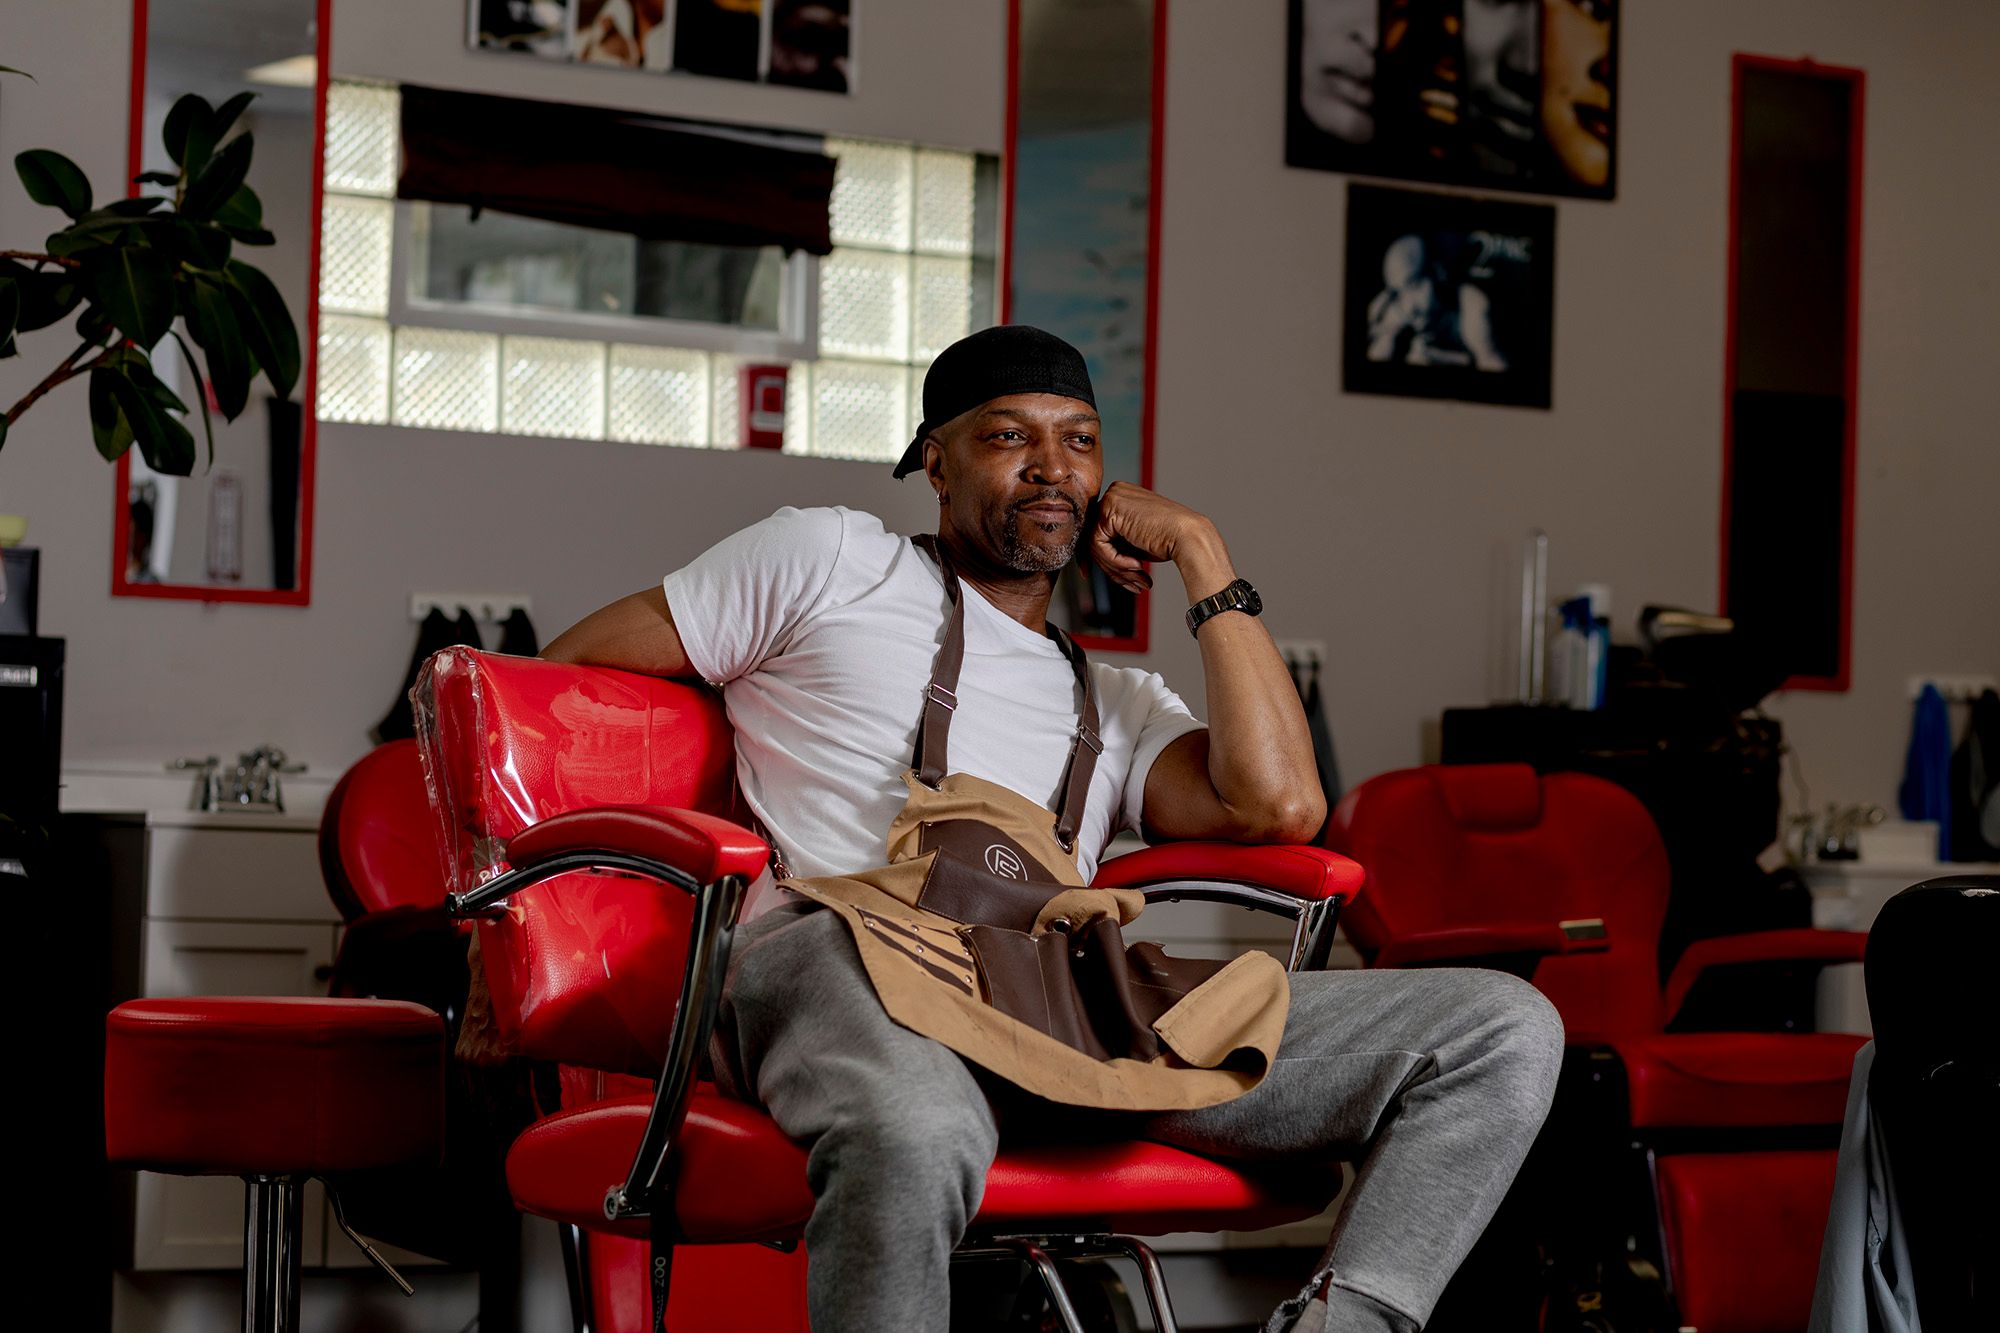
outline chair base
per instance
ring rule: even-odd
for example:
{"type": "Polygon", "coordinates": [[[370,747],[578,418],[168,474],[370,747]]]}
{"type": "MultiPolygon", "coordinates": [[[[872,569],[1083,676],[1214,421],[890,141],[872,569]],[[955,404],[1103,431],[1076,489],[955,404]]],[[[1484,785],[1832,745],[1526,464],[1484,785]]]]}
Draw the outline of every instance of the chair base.
{"type": "Polygon", "coordinates": [[[243,1333],[298,1333],[302,1275],[302,1200],[305,1177],[257,1175],[245,1177],[244,1272],[243,1333]]]}
{"type": "Polygon", "coordinates": [[[962,1243],[952,1256],[954,1263],[999,1260],[1024,1261],[1036,1272],[1066,1333],[1086,1333],[1057,1267],[1057,1260],[1130,1258],[1138,1268],[1157,1333],[1179,1333],[1161,1265],[1152,1248],[1137,1237],[1108,1233],[1079,1235],[1067,1233],[1059,1235],[1014,1235],[989,1237],[962,1243]]]}

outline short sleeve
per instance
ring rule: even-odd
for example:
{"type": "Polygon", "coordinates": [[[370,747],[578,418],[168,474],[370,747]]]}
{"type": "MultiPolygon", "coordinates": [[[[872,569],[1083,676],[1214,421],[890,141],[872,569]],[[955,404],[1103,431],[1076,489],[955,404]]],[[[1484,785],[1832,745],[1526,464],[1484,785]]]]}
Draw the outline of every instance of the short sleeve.
{"type": "Polygon", "coordinates": [[[1163,751],[1174,741],[1191,732],[1204,729],[1205,724],[1195,717],[1180,698],[1157,673],[1147,673],[1140,684],[1139,693],[1146,703],[1146,717],[1138,735],[1121,802],[1119,828],[1137,831],[1141,828],[1145,787],[1151,769],[1163,751]]]}
{"type": "Polygon", "coordinates": [[[704,680],[720,685],[750,672],[782,648],[822,595],[838,563],[845,534],[845,511],[837,508],[785,508],[721,541],[662,580],[667,602],[689,662],[704,680]]]}

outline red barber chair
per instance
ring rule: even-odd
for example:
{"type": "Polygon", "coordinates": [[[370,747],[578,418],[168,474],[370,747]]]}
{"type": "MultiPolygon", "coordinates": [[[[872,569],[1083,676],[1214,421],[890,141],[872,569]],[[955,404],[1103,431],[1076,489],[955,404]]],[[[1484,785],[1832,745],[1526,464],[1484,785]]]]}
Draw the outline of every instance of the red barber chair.
{"type": "Polygon", "coordinates": [[[1572,1047],[1550,1122],[1522,1184],[1560,1198],[1555,1207],[1589,1211],[1588,1195],[1606,1188],[1605,1158],[1579,1158],[1551,1139],[1597,1136],[1649,1205],[1618,1221],[1659,1259],[1681,1325],[1709,1333],[1772,1333],[1805,1328],[1832,1185],[1834,1156],[1858,1035],[1808,1032],[1813,981],[1823,965],[1861,961],[1865,935],[1789,928],[1701,940],[1689,947],[1661,986],[1657,952],[1670,881],[1665,849],[1645,808],[1621,787],[1578,773],[1537,774],[1525,764],[1432,766],[1384,774],[1353,790],[1338,806],[1324,841],[1368,866],[1369,891],[1343,919],[1348,936],[1373,966],[1484,965],[1525,975],[1556,1004],[1572,1047]],[[1789,999],[1732,1026],[1756,996],[1789,999]]]}
{"type": "MultiPolygon", "coordinates": [[[[453,911],[475,919],[497,1035],[512,1052],[582,1070],[565,1078],[565,1094],[616,1092],[620,1077],[657,1076],[657,1089],[570,1105],[535,1122],[512,1146],[506,1172],[517,1205],[588,1237],[652,1241],[653,1300],[666,1301],[666,1281],[693,1248],[749,1242],[795,1248],[814,1202],[806,1184],[805,1153],[755,1107],[721,1098],[697,1073],[716,1010],[733,919],[747,884],[767,866],[767,846],[736,822],[733,739],[717,694],[698,686],[451,648],[433,657],[418,685],[419,732],[439,818],[453,911]]],[[[1064,1329],[1082,1330],[1055,1261],[1126,1254],[1137,1262],[1160,1329],[1175,1328],[1157,1261],[1137,1236],[1184,1230],[1256,1229],[1313,1216],[1338,1189],[1335,1164],[1256,1172],[1164,1146],[1127,1141],[1002,1150],[960,1257],[1025,1259],[1041,1276],[1064,1329]]],[[[1142,888],[1150,897],[1214,899],[1282,912],[1295,919],[1294,964],[1323,962],[1338,904],[1359,889],[1360,868],[1318,848],[1184,844],[1140,851],[1101,866],[1098,885],[1142,888]]],[[[578,1328],[607,1328],[589,1302],[604,1286],[587,1263],[571,1270],[578,1328]]],[[[764,1326],[803,1328],[797,1306],[764,1326]]],[[[742,1327],[721,1313],[687,1327],[742,1327]]],[[[669,1319],[685,1312],[678,1297],[666,1303],[669,1319]]]]}
{"type": "MultiPolygon", "coordinates": [[[[384,742],[353,765],[329,793],[320,822],[319,851],[324,883],[346,926],[329,988],[335,997],[399,999],[422,1004],[444,1017],[448,1045],[455,1041],[467,998],[470,925],[446,914],[444,884],[421,758],[414,739],[384,742]]],[[[371,1173],[351,1179],[345,1190],[349,1215],[359,1232],[479,1273],[479,1322],[483,1333],[509,1333],[520,1328],[521,1225],[505,1187],[503,1161],[511,1137],[533,1117],[525,1069],[479,1069],[448,1063],[445,1084],[447,1135],[441,1161],[426,1169],[371,1173]]]]}

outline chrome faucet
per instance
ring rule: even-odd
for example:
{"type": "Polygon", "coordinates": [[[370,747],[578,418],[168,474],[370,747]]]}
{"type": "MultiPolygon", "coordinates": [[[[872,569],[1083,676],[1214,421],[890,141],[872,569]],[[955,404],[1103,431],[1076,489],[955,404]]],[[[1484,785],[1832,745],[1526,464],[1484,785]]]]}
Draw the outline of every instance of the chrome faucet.
{"type": "Polygon", "coordinates": [[[284,752],[273,745],[263,745],[240,755],[233,765],[225,768],[216,756],[177,759],[167,766],[172,771],[196,771],[199,784],[194,808],[205,811],[228,810],[283,813],[281,775],[306,772],[308,766],[290,764],[284,752]]]}

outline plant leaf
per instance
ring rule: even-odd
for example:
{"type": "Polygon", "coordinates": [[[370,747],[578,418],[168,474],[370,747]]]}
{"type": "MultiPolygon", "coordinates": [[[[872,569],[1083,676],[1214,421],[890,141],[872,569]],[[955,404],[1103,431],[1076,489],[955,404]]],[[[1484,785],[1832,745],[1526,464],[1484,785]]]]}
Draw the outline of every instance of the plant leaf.
{"type": "Polygon", "coordinates": [[[183,216],[195,221],[207,221],[243,184],[248,172],[254,147],[254,136],[246,131],[222,146],[194,178],[184,193],[179,210],[183,216]]]}
{"type": "Polygon", "coordinates": [[[226,419],[233,421],[246,405],[253,370],[249,360],[252,349],[246,343],[226,285],[198,276],[189,284],[190,304],[186,321],[196,343],[206,351],[208,369],[218,405],[226,419]]]}
{"type": "Polygon", "coordinates": [[[214,115],[210,104],[197,94],[189,93],[177,99],[164,120],[162,132],[163,141],[171,160],[191,174],[205,164],[217,137],[206,129],[214,115]],[[196,137],[200,159],[190,164],[188,153],[190,137],[196,137]]]}
{"type": "Polygon", "coordinates": [[[19,153],[15,159],[17,172],[31,198],[38,203],[59,208],[72,218],[80,218],[91,210],[92,192],[87,178],[69,158],[50,150],[34,149],[19,153]]]}
{"type": "Polygon", "coordinates": [[[12,67],[0,66],[0,73],[17,74],[30,78],[31,81],[36,81],[33,75],[24,70],[19,69],[12,67]]]}
{"type": "Polygon", "coordinates": [[[151,397],[138,380],[142,376],[151,386],[159,382],[143,362],[129,357],[109,365],[108,391],[130,425],[133,437],[148,465],[156,471],[171,475],[186,476],[192,472],[194,457],[193,438],[187,428],[151,397]]]}
{"type": "Polygon", "coordinates": [[[263,219],[261,201],[253,189],[246,184],[230,195],[214,213],[213,221],[219,225],[230,228],[255,229],[262,227],[263,219]]]}
{"type": "Polygon", "coordinates": [[[20,311],[17,323],[18,331],[25,332],[47,327],[68,314],[82,298],[82,287],[73,270],[38,271],[10,260],[0,260],[0,274],[16,282],[20,296],[20,311]]]}
{"type": "Polygon", "coordinates": [[[101,228],[88,230],[77,228],[51,234],[45,241],[45,249],[48,254],[61,258],[72,257],[82,252],[108,245],[115,234],[114,230],[101,228]]]}
{"type": "Polygon", "coordinates": [[[90,253],[85,262],[94,300],[102,306],[116,328],[141,348],[151,348],[165,336],[175,314],[172,264],[161,252],[147,245],[121,244],[90,253]]]}
{"type": "Polygon", "coordinates": [[[131,421],[122,408],[114,385],[123,379],[118,371],[107,364],[95,368],[90,372],[88,394],[93,441],[100,455],[109,462],[121,456],[133,443],[134,433],[131,421]]]}
{"type": "Polygon", "coordinates": [[[146,171],[133,178],[133,184],[149,184],[167,186],[177,186],[181,178],[179,174],[159,171],[146,171]]]}
{"type": "Polygon", "coordinates": [[[18,322],[21,306],[21,296],[19,286],[10,278],[0,277],[0,349],[11,343],[18,322]]]}
{"type": "Polygon", "coordinates": [[[200,408],[207,448],[207,464],[212,469],[214,462],[214,441],[211,416],[208,406],[206,384],[191,350],[176,331],[169,334],[178,347],[188,371],[194,383],[194,395],[200,408]]]}
{"type": "Polygon", "coordinates": [[[170,201],[160,196],[138,196],[114,200],[96,212],[127,218],[144,215],[153,211],[170,201]]]}
{"type": "Polygon", "coordinates": [[[235,123],[245,109],[258,95],[252,91],[243,91],[230,98],[214,111],[211,120],[211,125],[214,137],[218,142],[235,123]]]}
{"type": "Polygon", "coordinates": [[[251,351],[279,398],[289,397],[301,371],[299,335],[280,292],[264,273],[243,261],[231,259],[226,267],[239,323],[251,351]]]}

